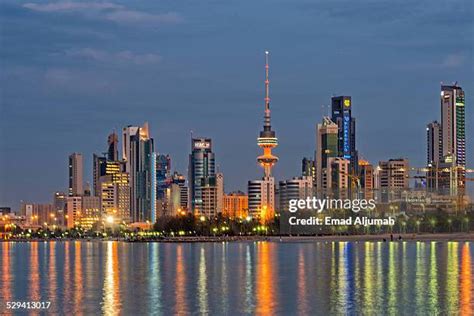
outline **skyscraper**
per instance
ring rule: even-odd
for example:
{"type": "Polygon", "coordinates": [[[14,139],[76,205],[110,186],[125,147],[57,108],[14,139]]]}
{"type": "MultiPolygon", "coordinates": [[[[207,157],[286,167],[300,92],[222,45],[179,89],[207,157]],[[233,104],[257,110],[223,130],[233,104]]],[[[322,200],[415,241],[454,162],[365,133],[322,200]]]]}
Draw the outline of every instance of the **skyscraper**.
{"type": "Polygon", "coordinates": [[[106,175],[106,171],[107,159],[106,157],[101,157],[97,154],[93,154],[93,191],[94,196],[98,196],[100,195],[100,191],[99,182],[100,177],[106,175]]]}
{"type": "Polygon", "coordinates": [[[189,174],[188,180],[189,196],[189,211],[196,215],[204,215],[203,202],[203,189],[206,189],[206,196],[208,197],[212,195],[212,191],[211,187],[215,188],[216,184],[215,163],[215,155],[212,151],[212,142],[210,138],[192,138],[191,147],[191,153],[189,156],[189,166],[188,170],[189,174]]]}
{"type": "Polygon", "coordinates": [[[157,190],[157,199],[163,199],[165,195],[166,188],[170,185],[171,181],[171,159],[169,155],[157,154],[156,159],[156,168],[157,190]]]}
{"type": "Polygon", "coordinates": [[[120,221],[130,222],[130,197],[129,174],[120,170],[120,162],[108,162],[108,164],[111,168],[115,163],[118,168],[109,171],[104,175],[100,177],[98,182],[100,203],[101,210],[104,215],[113,216],[120,221]]]}
{"type": "Polygon", "coordinates": [[[78,153],[74,153],[69,156],[69,181],[68,196],[79,196],[83,195],[83,159],[82,154],[78,153]]]}
{"type": "Polygon", "coordinates": [[[172,176],[172,183],[178,185],[180,190],[180,206],[181,210],[187,211],[188,209],[188,188],[186,185],[186,180],[184,175],[177,173],[179,172],[174,172],[172,176]]]}
{"type": "Polygon", "coordinates": [[[352,101],[350,96],[336,96],[332,98],[332,115],[331,120],[338,125],[338,157],[341,157],[350,161],[350,174],[356,174],[358,166],[358,154],[356,148],[356,125],[355,118],[352,117],[352,101]]]}
{"type": "Polygon", "coordinates": [[[259,180],[248,181],[248,215],[255,218],[259,219],[263,222],[270,220],[274,217],[275,211],[275,181],[273,177],[264,177],[263,179],[259,180]]]}
{"type": "Polygon", "coordinates": [[[316,165],[315,160],[311,159],[305,157],[305,158],[302,159],[302,174],[300,174],[304,177],[309,176],[311,177],[313,182],[313,186],[316,186],[316,165]]]}
{"type": "Polygon", "coordinates": [[[222,213],[224,208],[224,177],[223,173],[219,172],[217,173],[216,174],[216,205],[217,213],[222,213]]]}
{"type": "Polygon", "coordinates": [[[442,132],[441,124],[437,121],[433,121],[427,125],[427,167],[434,163],[439,162],[443,158],[442,137],[443,137],[442,132]]]}
{"type": "Polygon", "coordinates": [[[107,159],[111,161],[118,161],[118,136],[116,132],[114,131],[113,133],[108,136],[108,144],[107,159]]]}
{"type": "Polygon", "coordinates": [[[140,222],[153,221],[156,214],[156,200],[152,197],[156,194],[153,188],[153,183],[156,183],[156,176],[155,172],[156,168],[154,164],[154,142],[149,133],[149,127],[147,121],[142,127],[130,126],[124,128],[122,135],[123,139],[122,144],[122,157],[125,164],[125,171],[130,175],[130,194],[131,216],[133,222],[140,222]]]}
{"type": "Polygon", "coordinates": [[[454,165],[456,166],[458,175],[457,178],[458,188],[465,188],[465,173],[466,159],[465,136],[465,94],[461,87],[456,84],[450,85],[441,85],[441,116],[442,138],[442,146],[443,158],[451,154],[454,159],[454,165]]]}
{"type": "Polygon", "coordinates": [[[348,194],[351,183],[351,178],[349,177],[350,165],[350,160],[340,157],[332,157],[328,159],[326,173],[326,187],[331,190],[326,191],[336,197],[341,199],[348,198],[348,194]]]}
{"type": "Polygon", "coordinates": [[[324,117],[322,123],[317,125],[316,150],[316,172],[317,188],[318,194],[324,194],[330,187],[329,182],[329,168],[328,160],[329,158],[338,156],[338,126],[328,117],[324,117]]]}

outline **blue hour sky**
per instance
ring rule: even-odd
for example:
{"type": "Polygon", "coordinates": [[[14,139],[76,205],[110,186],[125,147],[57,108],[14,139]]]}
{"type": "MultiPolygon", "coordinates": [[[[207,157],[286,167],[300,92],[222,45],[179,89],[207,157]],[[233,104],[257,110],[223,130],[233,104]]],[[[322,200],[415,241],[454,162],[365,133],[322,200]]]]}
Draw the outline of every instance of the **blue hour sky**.
{"type": "Polygon", "coordinates": [[[271,101],[273,125],[281,144],[274,152],[281,158],[274,172],[278,180],[300,175],[301,157],[314,155],[316,127],[334,94],[351,95],[357,124],[357,146],[361,156],[375,164],[382,159],[408,157],[413,166],[423,166],[425,162],[425,125],[440,116],[439,95],[440,83],[458,82],[466,90],[468,166],[474,167],[474,124],[472,108],[474,89],[473,43],[474,35],[473,2],[469,0],[359,0],[274,0],[212,1],[172,0],[150,1],[4,1],[0,5],[0,103],[0,205],[18,207],[20,200],[49,203],[53,192],[67,188],[67,154],[81,151],[85,158],[85,179],[91,181],[92,154],[106,151],[106,136],[114,129],[149,122],[158,152],[172,155],[172,168],[186,174],[191,130],[197,135],[213,138],[218,165],[225,175],[225,191],[240,189],[245,191],[247,180],[260,177],[262,172],[255,162],[260,151],[255,142],[263,121],[263,102],[264,50],[270,50],[271,101]]]}

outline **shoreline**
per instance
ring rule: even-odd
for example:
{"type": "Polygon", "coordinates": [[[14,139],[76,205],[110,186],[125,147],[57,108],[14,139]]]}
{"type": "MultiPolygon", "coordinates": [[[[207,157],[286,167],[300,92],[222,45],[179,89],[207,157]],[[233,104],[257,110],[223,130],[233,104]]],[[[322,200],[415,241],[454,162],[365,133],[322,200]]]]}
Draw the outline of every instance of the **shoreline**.
{"type": "Polygon", "coordinates": [[[174,243],[233,242],[272,242],[295,243],[326,242],[419,242],[448,242],[452,241],[459,242],[465,242],[474,241],[474,232],[468,233],[436,233],[432,234],[428,233],[416,234],[393,234],[393,241],[390,234],[364,235],[338,235],[316,236],[200,236],[178,237],[164,237],[159,239],[145,238],[132,240],[123,238],[68,238],[50,239],[46,238],[24,239],[15,239],[1,240],[0,242],[66,242],[70,241],[91,242],[116,241],[131,243],[145,243],[149,242],[174,243]]]}

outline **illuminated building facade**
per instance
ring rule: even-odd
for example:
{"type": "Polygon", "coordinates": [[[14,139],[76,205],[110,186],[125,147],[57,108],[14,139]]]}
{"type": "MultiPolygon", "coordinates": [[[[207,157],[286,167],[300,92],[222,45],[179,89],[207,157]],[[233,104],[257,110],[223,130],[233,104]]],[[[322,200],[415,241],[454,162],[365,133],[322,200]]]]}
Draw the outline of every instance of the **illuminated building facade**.
{"type": "Polygon", "coordinates": [[[305,157],[305,158],[302,159],[302,175],[303,177],[307,177],[308,176],[312,178],[313,184],[315,187],[316,185],[316,164],[314,160],[305,157]]]}
{"type": "Polygon", "coordinates": [[[238,192],[233,192],[229,194],[224,194],[224,202],[223,215],[228,217],[235,218],[245,218],[248,213],[248,196],[244,193],[240,191],[236,191],[238,192]]]}
{"type": "Polygon", "coordinates": [[[367,161],[362,159],[358,161],[359,167],[359,181],[362,197],[368,200],[374,198],[374,170],[373,166],[367,161]]]}
{"type": "Polygon", "coordinates": [[[101,219],[100,202],[100,198],[95,196],[82,196],[81,211],[80,216],[75,220],[78,222],[78,226],[84,229],[89,230],[95,226],[98,230],[98,224],[101,219]]]}
{"type": "Polygon", "coordinates": [[[66,217],[67,228],[70,229],[76,227],[74,226],[79,226],[79,220],[81,215],[82,209],[82,197],[80,196],[68,196],[66,201],[66,205],[67,213],[65,217],[66,217]]]}
{"type": "Polygon", "coordinates": [[[25,217],[27,224],[33,226],[51,226],[51,228],[59,226],[58,221],[54,207],[52,204],[27,203],[26,203],[22,202],[20,209],[20,215],[25,217]]]}
{"type": "Polygon", "coordinates": [[[156,193],[156,179],[156,168],[154,156],[154,140],[150,137],[148,123],[145,123],[142,127],[130,126],[124,128],[122,135],[122,158],[125,164],[125,172],[129,173],[130,191],[130,205],[132,222],[140,222],[153,221],[156,214],[156,200],[154,196],[156,193]]]}
{"type": "MultiPolygon", "coordinates": [[[[192,152],[189,156],[189,165],[188,170],[189,174],[188,181],[189,195],[188,199],[189,211],[196,215],[206,215],[204,211],[204,200],[203,191],[206,187],[206,198],[216,194],[216,184],[215,161],[215,155],[212,151],[212,142],[210,138],[192,138],[191,147],[192,152]]],[[[206,210],[210,208],[210,202],[206,202],[206,210]]]]}
{"type": "Polygon", "coordinates": [[[454,159],[454,164],[457,169],[457,187],[463,190],[465,186],[466,149],[465,132],[465,94],[461,87],[456,84],[452,85],[441,85],[441,116],[442,138],[442,147],[443,157],[450,156],[454,159]]]}
{"type": "Polygon", "coordinates": [[[54,193],[53,198],[53,209],[57,217],[57,221],[59,226],[65,226],[66,224],[65,218],[66,212],[66,207],[67,195],[63,192],[59,192],[59,191],[54,193]]]}
{"type": "Polygon", "coordinates": [[[271,170],[278,160],[278,158],[272,154],[272,149],[276,147],[278,143],[275,132],[272,130],[271,125],[270,96],[269,98],[269,68],[268,57],[269,53],[267,50],[265,53],[265,95],[264,102],[265,106],[264,111],[264,126],[257,140],[258,144],[263,150],[263,154],[257,158],[258,163],[262,166],[264,170],[264,174],[265,178],[271,177],[271,170]]]}
{"type": "Polygon", "coordinates": [[[328,159],[338,156],[338,126],[328,117],[323,117],[323,122],[317,125],[316,150],[316,176],[317,184],[316,186],[318,195],[324,195],[331,188],[329,176],[330,178],[328,159]]]}
{"type": "Polygon", "coordinates": [[[250,181],[248,183],[248,215],[254,218],[259,219],[264,222],[273,218],[275,211],[275,182],[273,177],[264,177],[263,179],[250,181]]]}
{"type": "Polygon", "coordinates": [[[172,183],[178,185],[179,189],[180,199],[180,208],[185,211],[189,210],[188,209],[188,188],[186,184],[186,180],[184,175],[177,173],[179,172],[174,172],[172,176],[172,183]]]}
{"type": "Polygon", "coordinates": [[[130,222],[131,218],[130,213],[130,196],[129,177],[128,173],[119,171],[118,173],[110,174],[100,177],[99,181],[100,193],[100,208],[104,216],[113,216],[120,221],[130,222]]]}
{"type": "Polygon", "coordinates": [[[165,195],[166,188],[170,185],[171,179],[171,174],[170,176],[171,168],[171,159],[169,155],[157,154],[156,159],[156,168],[157,190],[157,199],[163,199],[165,195]]]}
{"type": "Polygon", "coordinates": [[[336,96],[332,98],[332,113],[331,120],[338,125],[338,157],[341,157],[350,161],[350,174],[357,174],[358,162],[358,154],[356,150],[356,125],[355,118],[352,117],[352,101],[350,96],[336,96]]]}

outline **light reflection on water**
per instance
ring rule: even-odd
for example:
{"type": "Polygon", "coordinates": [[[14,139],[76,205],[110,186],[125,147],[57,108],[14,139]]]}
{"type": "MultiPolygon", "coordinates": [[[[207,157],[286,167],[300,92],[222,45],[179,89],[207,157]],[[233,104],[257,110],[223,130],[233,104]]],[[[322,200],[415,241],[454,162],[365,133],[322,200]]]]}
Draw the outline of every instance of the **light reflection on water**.
{"type": "Polygon", "coordinates": [[[51,314],[103,314],[107,315],[136,314],[258,314],[262,315],[283,314],[420,314],[450,314],[471,315],[474,308],[473,267],[473,243],[442,242],[364,243],[337,242],[327,243],[288,243],[262,242],[173,244],[169,243],[76,242],[0,243],[0,301],[4,315],[5,301],[51,301],[51,314]]]}

